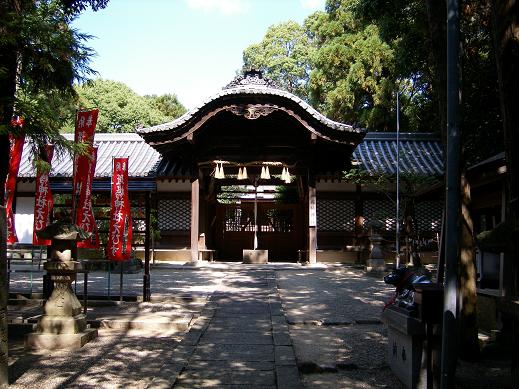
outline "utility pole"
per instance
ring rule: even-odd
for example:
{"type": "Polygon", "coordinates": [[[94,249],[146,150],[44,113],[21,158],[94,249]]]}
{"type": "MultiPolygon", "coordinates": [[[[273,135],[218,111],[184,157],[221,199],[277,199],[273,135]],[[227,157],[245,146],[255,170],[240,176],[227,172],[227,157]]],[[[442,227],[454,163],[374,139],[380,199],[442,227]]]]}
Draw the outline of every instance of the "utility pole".
{"type": "Polygon", "coordinates": [[[457,337],[458,327],[457,323],[458,271],[459,243],[460,197],[460,163],[461,145],[458,110],[460,97],[459,78],[459,5],[458,0],[447,0],[447,143],[446,176],[445,263],[444,301],[443,320],[441,366],[441,388],[446,389],[455,388],[455,375],[457,356],[457,337]]]}

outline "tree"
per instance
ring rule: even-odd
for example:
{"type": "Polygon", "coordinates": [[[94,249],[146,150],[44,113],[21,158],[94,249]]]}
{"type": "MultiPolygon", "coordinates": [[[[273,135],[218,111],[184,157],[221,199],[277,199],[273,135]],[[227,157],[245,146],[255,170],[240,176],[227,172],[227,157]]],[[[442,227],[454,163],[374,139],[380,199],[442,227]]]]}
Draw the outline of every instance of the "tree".
{"type": "Polygon", "coordinates": [[[413,23],[419,13],[425,14],[422,7],[416,5],[400,13],[403,20],[386,18],[395,25],[410,26],[404,45],[400,33],[386,40],[383,33],[387,28],[381,23],[370,23],[367,16],[360,19],[356,7],[362,0],[329,0],[325,12],[317,12],[309,16],[302,27],[293,21],[269,27],[262,42],[249,46],[244,52],[244,68],[256,67],[284,88],[307,100],[319,110],[333,119],[349,122],[358,122],[364,126],[379,130],[393,130],[396,120],[396,90],[400,89],[401,111],[401,127],[404,131],[429,130],[434,126],[434,112],[431,108],[431,88],[427,74],[431,69],[423,65],[422,56],[415,54],[417,49],[425,52],[417,42],[422,35],[420,28],[424,29],[424,23],[413,23]],[[419,71],[415,70],[420,62],[419,71]]]}
{"type": "MultiPolygon", "coordinates": [[[[497,88],[497,79],[490,32],[490,17],[488,1],[465,1],[461,10],[461,72],[462,76],[461,91],[462,100],[460,124],[463,140],[463,164],[461,182],[461,197],[460,276],[461,312],[460,317],[462,328],[460,349],[465,356],[472,357],[478,355],[476,313],[476,273],[474,261],[474,236],[470,211],[470,184],[465,178],[465,168],[494,155],[503,148],[500,139],[501,116],[496,102],[497,88]]],[[[446,1],[428,1],[416,0],[412,1],[396,0],[360,0],[356,7],[356,13],[361,19],[381,26],[382,37],[392,43],[393,47],[406,62],[402,65],[398,64],[396,68],[404,69],[407,74],[421,74],[425,85],[429,85],[430,92],[424,96],[436,107],[433,123],[445,143],[447,126],[446,117],[446,1]],[[391,15],[381,11],[388,8],[395,10],[391,15]],[[409,14],[413,15],[412,19],[407,18],[409,14]],[[411,52],[415,59],[409,57],[411,52]]]]}
{"type": "Polygon", "coordinates": [[[262,71],[265,76],[275,81],[284,89],[306,100],[308,99],[308,92],[307,88],[311,67],[311,60],[315,49],[306,33],[304,28],[293,20],[276,25],[270,26],[261,42],[251,45],[244,50],[243,55],[244,69],[254,69],[262,71]]]}
{"type": "Polygon", "coordinates": [[[422,0],[407,1],[403,0],[359,0],[351,5],[352,11],[356,20],[363,25],[375,24],[379,29],[381,39],[393,50],[394,69],[392,74],[387,75],[394,81],[394,89],[400,92],[402,113],[401,126],[404,130],[428,132],[439,132],[440,112],[436,105],[439,100],[435,94],[437,81],[434,74],[435,66],[431,52],[432,43],[428,32],[427,13],[422,0]],[[392,12],[388,13],[389,8],[392,12]]]}
{"type": "Polygon", "coordinates": [[[391,96],[394,89],[388,76],[393,70],[393,50],[380,39],[379,28],[374,24],[363,25],[355,19],[351,6],[352,2],[348,0],[341,1],[328,1],[325,12],[318,12],[308,18],[305,24],[312,39],[318,47],[314,59],[314,69],[311,73],[309,85],[311,103],[332,119],[348,122],[360,122],[363,126],[375,129],[386,129],[393,122],[391,112],[392,108],[391,96]]]}
{"type": "MultiPolygon", "coordinates": [[[[137,94],[126,85],[120,82],[109,80],[98,79],[93,81],[84,83],[76,88],[80,108],[98,107],[100,111],[96,132],[133,132],[137,127],[150,126],[168,121],[185,110],[174,96],[144,97],[137,94]],[[167,111],[168,115],[160,109],[167,111]]],[[[64,129],[65,131],[72,132],[75,124],[71,119],[64,129]]]]}
{"type": "MultiPolygon", "coordinates": [[[[0,146],[5,156],[8,156],[8,133],[11,129],[9,124],[13,113],[23,116],[25,120],[25,133],[41,145],[49,138],[59,146],[67,146],[66,141],[59,136],[60,121],[59,112],[52,112],[47,108],[56,106],[57,99],[68,104],[74,97],[73,82],[84,80],[95,72],[88,66],[89,58],[94,52],[84,44],[90,37],[71,28],[70,24],[77,15],[76,10],[90,6],[96,9],[106,5],[107,0],[69,1],[46,0],[37,2],[30,0],[8,0],[0,3],[2,17],[0,21],[0,146]]],[[[7,157],[1,159],[0,172],[0,180],[5,180],[7,157]]],[[[3,195],[3,184],[1,190],[3,195]]]]}
{"type": "Polygon", "coordinates": [[[174,94],[165,94],[163,95],[145,95],[144,97],[149,100],[152,105],[165,116],[165,119],[169,121],[179,117],[185,113],[186,111],[185,107],[179,102],[178,97],[174,94]]]}
{"type": "MultiPolygon", "coordinates": [[[[5,0],[0,2],[0,91],[0,156],[0,182],[5,183],[9,158],[9,134],[11,117],[15,112],[25,117],[25,133],[40,143],[48,139],[65,146],[64,140],[57,133],[59,125],[54,112],[49,112],[46,101],[54,102],[56,98],[73,97],[72,82],[93,73],[87,64],[92,51],[83,44],[89,37],[71,29],[70,23],[79,11],[88,7],[96,9],[105,7],[108,0],[64,0],[60,1],[44,0],[5,0]]],[[[1,208],[0,213],[1,240],[0,245],[0,387],[8,387],[7,358],[7,333],[6,310],[7,306],[6,247],[5,239],[6,233],[5,209],[1,208]]],[[[4,185],[0,184],[0,198],[4,198],[4,185]]]]}

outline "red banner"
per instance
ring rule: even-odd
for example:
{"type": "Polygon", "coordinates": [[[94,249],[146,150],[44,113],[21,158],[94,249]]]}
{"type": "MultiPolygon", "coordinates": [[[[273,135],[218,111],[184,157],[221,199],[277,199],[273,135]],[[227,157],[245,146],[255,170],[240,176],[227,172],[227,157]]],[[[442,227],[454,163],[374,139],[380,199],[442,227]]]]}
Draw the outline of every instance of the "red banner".
{"type": "MultiPolygon", "coordinates": [[[[85,197],[84,193],[88,189],[85,185],[85,178],[88,173],[89,165],[92,158],[92,149],[96,124],[99,110],[95,109],[93,110],[85,111],[81,111],[77,113],[75,129],[75,135],[74,139],[76,143],[86,143],[90,146],[87,155],[78,156],[76,155],[74,159],[73,174],[72,208],[72,214],[75,216],[80,208],[84,207],[86,205],[80,203],[80,199],[85,197]]],[[[91,187],[89,189],[91,192],[91,187]]]]}
{"type": "Polygon", "coordinates": [[[99,239],[97,226],[93,212],[92,205],[92,183],[94,178],[97,156],[97,147],[92,147],[92,160],[84,159],[80,159],[78,167],[78,173],[79,177],[84,177],[84,182],[83,186],[85,190],[81,191],[79,199],[79,207],[76,214],[76,225],[85,231],[92,234],[90,238],[83,241],[78,242],[77,247],[82,248],[99,248],[99,239]]]}
{"type": "MultiPolygon", "coordinates": [[[[33,235],[33,245],[50,245],[52,241],[38,238],[36,233],[44,229],[50,222],[50,217],[53,206],[53,199],[49,183],[49,177],[50,165],[48,170],[43,170],[39,164],[37,169],[36,184],[34,216],[33,235]]],[[[53,158],[54,146],[52,145],[46,145],[44,159],[50,164],[53,158]]]]}
{"type": "MultiPolygon", "coordinates": [[[[20,164],[24,142],[24,134],[16,137],[11,133],[9,133],[10,151],[8,172],[5,184],[5,192],[4,203],[6,208],[7,224],[7,244],[12,244],[18,242],[15,227],[14,215],[12,206],[14,200],[17,182],[17,176],[20,164]]],[[[19,118],[15,122],[13,118],[12,124],[21,127],[23,124],[23,119],[19,118]]]]}
{"type": "Polygon", "coordinates": [[[113,169],[111,193],[111,207],[109,231],[107,246],[107,258],[114,261],[122,261],[130,259],[132,238],[132,223],[130,209],[130,203],[128,193],[128,158],[113,158],[113,169]]]}

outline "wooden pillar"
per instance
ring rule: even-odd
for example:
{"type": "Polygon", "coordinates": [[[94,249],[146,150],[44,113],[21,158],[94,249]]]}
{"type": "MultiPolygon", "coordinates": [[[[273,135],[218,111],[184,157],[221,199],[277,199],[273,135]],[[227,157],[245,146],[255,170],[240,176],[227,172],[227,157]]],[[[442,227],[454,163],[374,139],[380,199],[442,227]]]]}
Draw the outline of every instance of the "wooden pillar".
{"type": "Polygon", "coordinates": [[[308,186],[308,199],[309,231],[308,240],[309,244],[308,251],[308,258],[310,264],[314,264],[318,261],[316,260],[317,246],[317,234],[316,197],[316,184],[314,175],[309,175],[308,186]]]}
{"type": "Polygon", "coordinates": [[[198,246],[199,232],[199,180],[198,175],[192,178],[191,183],[191,260],[193,263],[197,263],[199,258],[199,248],[198,246]]]}
{"type": "Polygon", "coordinates": [[[208,228],[207,227],[208,210],[207,203],[207,192],[205,178],[203,175],[200,179],[199,188],[199,244],[199,249],[203,249],[208,247],[200,247],[202,245],[201,240],[201,234],[204,234],[204,245],[206,245],[207,233],[208,228]]]}
{"type": "MultiPolygon", "coordinates": [[[[354,245],[359,246],[365,242],[361,242],[361,236],[363,235],[364,225],[364,217],[362,195],[362,188],[361,184],[356,184],[355,208],[355,227],[354,225],[355,240],[354,245]]],[[[362,259],[362,250],[357,250],[357,263],[360,263],[362,259]]]]}

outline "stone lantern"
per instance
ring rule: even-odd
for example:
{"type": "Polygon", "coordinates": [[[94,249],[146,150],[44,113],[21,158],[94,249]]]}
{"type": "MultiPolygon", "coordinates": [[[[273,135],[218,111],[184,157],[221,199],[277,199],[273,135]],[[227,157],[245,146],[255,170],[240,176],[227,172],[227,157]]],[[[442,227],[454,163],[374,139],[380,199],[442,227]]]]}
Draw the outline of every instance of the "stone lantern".
{"type": "Polygon", "coordinates": [[[370,234],[371,250],[369,258],[367,261],[366,271],[374,273],[381,273],[385,272],[385,263],[384,256],[382,251],[381,244],[383,239],[381,233],[384,228],[384,223],[379,220],[373,220],[368,223],[368,225],[370,228],[370,234]]]}
{"type": "Polygon", "coordinates": [[[73,291],[71,285],[76,279],[78,271],[82,270],[82,264],[77,261],[77,241],[88,238],[89,234],[72,224],[64,223],[54,223],[37,233],[38,237],[44,239],[51,239],[51,252],[50,259],[45,263],[44,267],[54,284],[53,292],[44,305],[44,313],[40,318],[37,325],[37,332],[28,335],[26,342],[26,347],[48,349],[59,349],[63,348],[74,349],[80,348],[89,341],[97,337],[97,329],[87,328],[86,317],[82,312],[82,306],[73,291]]]}

